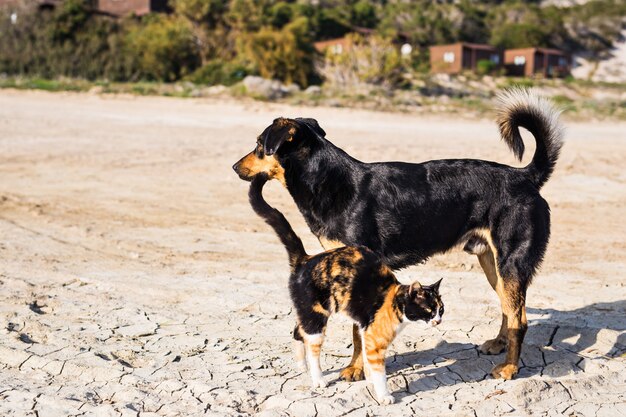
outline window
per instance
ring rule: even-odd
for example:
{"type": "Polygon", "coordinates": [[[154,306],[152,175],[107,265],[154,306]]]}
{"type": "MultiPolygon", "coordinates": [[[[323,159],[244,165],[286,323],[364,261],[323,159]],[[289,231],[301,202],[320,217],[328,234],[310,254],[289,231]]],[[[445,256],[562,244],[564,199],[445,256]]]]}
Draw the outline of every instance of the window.
{"type": "Polygon", "coordinates": [[[500,61],[500,58],[498,54],[492,54],[490,57],[491,62],[492,62],[497,65],[500,61]]]}
{"type": "Polygon", "coordinates": [[[331,46],[331,50],[333,54],[338,55],[342,54],[343,52],[343,46],[340,44],[336,44],[331,46]]]}
{"type": "Polygon", "coordinates": [[[559,60],[559,66],[562,67],[566,67],[567,65],[567,59],[563,57],[560,57],[559,60]]]}
{"type": "Polygon", "coordinates": [[[517,65],[525,65],[526,61],[526,58],[523,56],[515,56],[514,59],[514,64],[517,65]]]}
{"type": "Polygon", "coordinates": [[[444,62],[449,63],[453,63],[455,60],[455,56],[454,52],[445,52],[443,56],[443,58],[444,62]]]}

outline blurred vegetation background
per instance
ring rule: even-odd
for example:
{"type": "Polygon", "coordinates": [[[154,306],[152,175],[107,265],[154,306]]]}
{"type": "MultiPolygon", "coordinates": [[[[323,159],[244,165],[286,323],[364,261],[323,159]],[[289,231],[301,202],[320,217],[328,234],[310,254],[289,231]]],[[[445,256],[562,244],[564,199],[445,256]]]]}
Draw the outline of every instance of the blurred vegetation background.
{"type": "Polygon", "coordinates": [[[601,60],[611,49],[626,26],[626,0],[598,0],[561,7],[533,1],[496,1],[354,0],[282,1],[270,0],[170,0],[171,14],[154,13],[141,17],[112,18],[94,12],[87,0],[66,0],[53,10],[43,11],[25,6],[14,23],[7,12],[0,11],[0,73],[51,79],[62,77],[116,81],[174,81],[183,80],[206,85],[233,85],[250,74],[304,87],[325,82],[329,84],[352,82],[401,86],[407,81],[403,74],[428,72],[428,46],[459,41],[487,43],[505,48],[538,46],[555,48],[601,60]],[[348,36],[351,47],[347,54],[319,54],[313,42],[348,36]],[[414,47],[409,58],[403,58],[391,43],[400,37],[414,47]],[[372,34],[365,37],[351,34],[365,30],[372,34]]]}

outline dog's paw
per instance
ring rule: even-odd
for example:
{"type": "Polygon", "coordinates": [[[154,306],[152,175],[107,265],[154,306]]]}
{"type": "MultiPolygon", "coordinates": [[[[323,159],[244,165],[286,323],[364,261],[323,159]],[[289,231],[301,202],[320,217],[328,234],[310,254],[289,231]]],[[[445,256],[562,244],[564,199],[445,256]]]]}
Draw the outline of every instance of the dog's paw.
{"type": "Polygon", "coordinates": [[[479,347],[479,351],[484,354],[489,355],[496,355],[501,353],[505,350],[506,346],[506,341],[503,339],[497,338],[495,339],[489,340],[485,342],[479,347]]]}
{"type": "Polygon", "coordinates": [[[323,378],[319,378],[319,379],[313,381],[312,384],[312,389],[322,388],[326,388],[328,384],[327,383],[323,378]]]}
{"type": "Polygon", "coordinates": [[[378,401],[380,404],[381,405],[386,405],[393,404],[395,401],[395,399],[390,393],[379,398],[378,401]]]}
{"type": "Polygon", "coordinates": [[[364,379],[364,372],[362,367],[349,366],[342,370],[340,375],[342,379],[349,382],[352,381],[358,381],[364,379]]]}
{"type": "Polygon", "coordinates": [[[498,365],[494,367],[491,373],[492,376],[497,379],[500,378],[506,380],[510,380],[517,374],[518,370],[518,366],[513,364],[504,363],[498,365]]]}

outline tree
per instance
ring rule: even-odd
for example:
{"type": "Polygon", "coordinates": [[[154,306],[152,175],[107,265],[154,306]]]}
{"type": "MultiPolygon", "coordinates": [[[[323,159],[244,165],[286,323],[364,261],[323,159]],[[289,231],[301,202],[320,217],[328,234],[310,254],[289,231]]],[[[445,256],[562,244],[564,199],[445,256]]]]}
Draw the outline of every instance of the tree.
{"type": "Polygon", "coordinates": [[[200,60],[193,42],[193,33],[189,23],[179,17],[160,15],[152,15],[141,24],[131,29],[127,37],[127,51],[137,59],[140,75],[149,79],[167,81],[174,81],[196,69],[200,64],[200,60]]]}
{"type": "Polygon", "coordinates": [[[352,16],[351,20],[353,25],[369,28],[373,28],[377,25],[378,21],[376,10],[375,6],[369,1],[365,0],[360,0],[352,6],[352,16]]]}
{"type": "Polygon", "coordinates": [[[213,29],[222,23],[224,15],[228,7],[228,0],[171,0],[171,3],[176,13],[181,15],[193,22],[204,25],[209,29],[213,29]]]}
{"type": "Polygon", "coordinates": [[[308,21],[306,17],[299,17],[279,30],[266,26],[259,31],[247,35],[243,52],[246,58],[259,72],[263,77],[268,78],[278,79],[288,83],[296,83],[303,87],[307,86],[314,73],[313,61],[315,52],[308,37],[308,21]]]}
{"type": "Polygon", "coordinates": [[[228,4],[228,0],[171,0],[175,13],[187,19],[191,24],[194,41],[203,65],[218,54],[220,43],[218,39],[222,38],[227,35],[224,26],[224,17],[228,4]]]}
{"type": "Polygon", "coordinates": [[[536,5],[523,3],[505,3],[492,9],[487,18],[491,27],[490,43],[501,48],[517,48],[539,46],[549,46],[549,41],[548,32],[550,29],[545,27],[540,7],[536,5]]]}

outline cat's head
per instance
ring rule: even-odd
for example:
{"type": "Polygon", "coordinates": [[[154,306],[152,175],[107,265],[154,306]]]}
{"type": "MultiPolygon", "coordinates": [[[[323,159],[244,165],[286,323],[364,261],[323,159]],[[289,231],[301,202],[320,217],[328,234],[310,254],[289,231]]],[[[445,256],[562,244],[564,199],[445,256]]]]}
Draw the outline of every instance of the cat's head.
{"type": "Polygon", "coordinates": [[[438,281],[430,286],[423,286],[417,281],[410,285],[409,289],[406,295],[405,309],[404,314],[407,319],[411,321],[423,320],[434,326],[441,323],[444,312],[444,305],[439,294],[439,288],[442,278],[438,281]]]}

